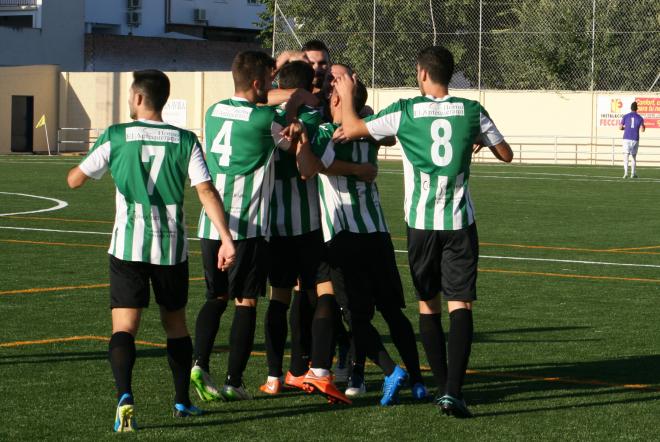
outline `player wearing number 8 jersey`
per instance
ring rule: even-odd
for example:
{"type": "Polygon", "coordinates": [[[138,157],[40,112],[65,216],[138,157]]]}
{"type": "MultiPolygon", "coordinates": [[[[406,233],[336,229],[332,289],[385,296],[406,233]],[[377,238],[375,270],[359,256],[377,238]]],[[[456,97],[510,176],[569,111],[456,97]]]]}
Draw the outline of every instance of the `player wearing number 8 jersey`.
{"type": "Polygon", "coordinates": [[[413,281],[418,295],[420,312],[420,335],[439,390],[437,402],[444,412],[459,417],[471,417],[462,396],[462,385],[470,353],[473,333],[472,303],[476,298],[478,243],[473,204],[469,192],[470,163],[474,145],[488,146],[498,159],[510,163],[514,154],[479,102],[448,96],[448,85],[453,73],[454,63],[452,54],[443,47],[429,47],[420,52],[417,59],[417,78],[422,96],[396,102],[372,117],[360,120],[352,109],[350,98],[353,85],[349,76],[336,79],[336,87],[343,101],[344,134],[353,139],[369,135],[376,139],[396,135],[402,146],[405,186],[404,210],[408,229],[408,256],[413,281]],[[450,320],[448,349],[445,349],[444,335],[440,321],[441,307],[440,291],[447,300],[450,320]]]}
{"type": "Polygon", "coordinates": [[[137,332],[142,311],[149,303],[149,286],[152,286],[167,336],[167,353],[175,384],[174,416],[183,417],[202,413],[189,400],[189,374],[192,345],[185,321],[185,309],[188,293],[187,235],[183,213],[184,186],[187,176],[196,188],[201,202],[224,242],[216,258],[221,268],[226,269],[234,262],[234,246],[225,221],[222,203],[211,181],[197,138],[193,133],[164,123],[161,112],[169,95],[169,80],[161,71],[149,70],[135,72],[129,102],[133,123],[112,125],[103,133],[81,164],[70,171],[66,180],[71,188],[81,187],[89,178],[100,179],[109,168],[116,186],[116,214],[110,250],[110,286],[113,333],[109,343],[109,357],[119,397],[114,431],[135,431],[134,406],[131,384],[132,370],[136,354],[134,338],[137,332]]]}

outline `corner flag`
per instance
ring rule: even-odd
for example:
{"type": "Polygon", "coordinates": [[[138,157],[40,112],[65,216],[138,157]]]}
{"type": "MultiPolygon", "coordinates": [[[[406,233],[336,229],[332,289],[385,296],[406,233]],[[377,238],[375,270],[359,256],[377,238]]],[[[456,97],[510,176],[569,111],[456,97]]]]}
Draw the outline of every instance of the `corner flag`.
{"type": "Polygon", "coordinates": [[[45,115],[44,113],[42,116],[35,127],[35,129],[41,127],[41,126],[45,126],[46,122],[45,115]]]}

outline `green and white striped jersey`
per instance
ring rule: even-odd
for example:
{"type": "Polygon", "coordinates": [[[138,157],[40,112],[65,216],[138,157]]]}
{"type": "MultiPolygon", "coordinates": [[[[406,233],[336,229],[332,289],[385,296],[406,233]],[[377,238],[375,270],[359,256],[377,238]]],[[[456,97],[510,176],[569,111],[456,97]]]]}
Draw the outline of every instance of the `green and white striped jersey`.
{"type": "Polygon", "coordinates": [[[375,115],[365,119],[370,134],[377,140],[396,134],[402,146],[405,186],[404,210],[406,223],[410,228],[429,230],[459,230],[474,223],[474,209],[469,190],[470,167],[473,144],[478,141],[489,146],[500,143],[503,138],[483,107],[476,101],[449,96],[440,99],[430,96],[421,96],[411,99],[399,100],[375,115]]]}
{"type": "MultiPolygon", "coordinates": [[[[316,177],[306,180],[301,179],[297,166],[295,155],[277,149],[275,153],[275,177],[274,188],[270,203],[270,227],[272,236],[297,236],[320,229],[318,186],[316,177]]],[[[320,113],[311,107],[304,106],[299,110],[298,118],[305,125],[309,139],[313,139],[322,120],[320,113]]],[[[285,103],[278,107],[276,111],[281,119],[285,118],[285,103]]]]}
{"type": "MultiPolygon", "coordinates": [[[[319,190],[321,202],[321,213],[324,241],[329,241],[337,234],[342,231],[358,233],[389,232],[380,202],[379,192],[376,184],[358,180],[355,176],[332,176],[321,174],[319,178],[319,190]]],[[[318,156],[325,167],[329,167],[335,160],[356,163],[372,163],[376,166],[378,147],[369,141],[359,140],[342,144],[335,144],[332,140],[332,136],[339,125],[327,123],[320,126],[312,147],[314,154],[318,156]]]]}
{"type": "MultiPolygon", "coordinates": [[[[238,240],[269,235],[269,204],[274,183],[273,154],[276,146],[285,150],[289,148],[289,143],[279,134],[285,124],[272,107],[258,106],[238,97],[233,97],[214,104],[208,109],[205,119],[205,151],[206,162],[216,187],[223,201],[229,229],[234,240],[238,240]]],[[[208,239],[219,239],[219,234],[202,208],[199,222],[198,237],[208,239]]]]}
{"type": "Polygon", "coordinates": [[[173,265],[186,260],[188,247],[183,206],[185,181],[188,176],[193,186],[211,180],[196,135],[191,132],[160,122],[140,120],[135,122],[110,126],[98,139],[79,167],[84,174],[94,179],[100,179],[109,168],[116,186],[116,212],[111,244],[108,252],[119,259],[162,265],[173,265]]]}

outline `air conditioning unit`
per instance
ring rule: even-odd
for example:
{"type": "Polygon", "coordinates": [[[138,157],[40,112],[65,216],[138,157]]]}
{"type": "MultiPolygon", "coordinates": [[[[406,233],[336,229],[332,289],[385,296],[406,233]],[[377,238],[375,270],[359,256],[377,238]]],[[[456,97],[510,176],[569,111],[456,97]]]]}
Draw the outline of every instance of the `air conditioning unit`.
{"type": "Polygon", "coordinates": [[[128,12],[127,15],[127,24],[131,26],[139,26],[141,22],[141,13],[139,12],[128,12]]]}
{"type": "Polygon", "coordinates": [[[205,22],[206,20],[206,10],[204,9],[194,9],[194,20],[197,22],[205,22]]]}
{"type": "Polygon", "coordinates": [[[141,3],[143,2],[140,0],[127,0],[127,5],[128,9],[139,9],[142,7],[141,3]]]}

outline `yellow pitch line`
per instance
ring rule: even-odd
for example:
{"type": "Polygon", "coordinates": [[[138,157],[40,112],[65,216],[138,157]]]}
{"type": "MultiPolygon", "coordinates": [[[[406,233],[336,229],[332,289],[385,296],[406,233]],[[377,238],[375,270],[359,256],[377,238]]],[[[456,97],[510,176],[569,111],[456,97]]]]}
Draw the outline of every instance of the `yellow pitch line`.
{"type": "Polygon", "coordinates": [[[486,269],[480,268],[478,272],[493,273],[499,273],[519,275],[540,276],[567,278],[583,279],[608,280],[642,282],[660,283],[660,279],[642,278],[615,277],[609,276],[598,276],[575,274],[549,273],[545,272],[538,272],[520,271],[497,269],[486,269]]]}
{"type": "Polygon", "coordinates": [[[660,246],[656,245],[657,246],[649,246],[630,248],[617,248],[609,249],[609,250],[614,252],[625,251],[647,250],[650,249],[660,249],[660,246]]]}
{"type": "MultiPolygon", "coordinates": [[[[11,215],[13,216],[7,216],[6,219],[16,219],[37,220],[54,221],[73,222],[86,223],[109,224],[114,224],[114,221],[100,220],[77,219],[73,218],[46,217],[29,216],[11,215]]],[[[193,226],[185,226],[189,229],[197,228],[197,224],[193,226]]]]}
{"type": "MultiPolygon", "coordinates": [[[[476,375],[531,380],[549,382],[565,383],[579,385],[588,385],[623,388],[637,390],[641,390],[660,391],[660,388],[645,384],[623,384],[611,383],[599,380],[579,379],[556,377],[527,375],[509,372],[499,372],[467,369],[466,373],[472,375],[476,375]]],[[[75,336],[59,338],[55,338],[27,341],[20,341],[0,343],[0,348],[14,348],[23,346],[38,345],[79,341],[94,341],[109,342],[109,337],[89,335],[84,336],[75,336]]],[[[166,344],[152,342],[140,340],[136,340],[135,343],[141,345],[159,348],[166,348],[166,344]]],[[[265,352],[252,351],[251,356],[266,356],[265,352]]],[[[422,371],[430,371],[430,367],[422,366],[422,371]]],[[[226,352],[226,349],[216,349],[213,351],[226,352]]]]}
{"type": "Polygon", "coordinates": [[[613,383],[597,380],[579,379],[559,377],[539,376],[529,375],[507,372],[500,372],[476,370],[467,369],[466,374],[486,376],[509,378],[531,380],[538,381],[562,383],[581,385],[587,385],[622,388],[636,390],[660,391],[660,387],[657,387],[646,384],[623,384],[613,383]]]}
{"type": "Polygon", "coordinates": [[[25,244],[43,245],[60,246],[81,247],[104,248],[108,248],[108,245],[94,244],[75,243],[53,242],[34,241],[22,240],[4,240],[3,238],[0,242],[8,243],[25,244]]]}
{"type": "MultiPolygon", "coordinates": [[[[92,284],[86,285],[68,286],[50,287],[38,288],[34,288],[11,290],[0,291],[0,295],[27,294],[47,292],[60,291],[74,290],[87,289],[102,288],[109,287],[109,283],[105,283],[101,284],[92,284]]],[[[191,281],[200,281],[205,279],[202,277],[193,277],[188,279],[191,281]]]]}
{"type": "MultiPolygon", "coordinates": [[[[643,252],[639,250],[660,249],[660,246],[654,246],[631,248],[592,249],[588,248],[565,247],[555,246],[531,245],[497,243],[481,242],[478,245],[486,247],[498,247],[509,248],[541,250],[570,251],[596,253],[612,253],[631,254],[654,255],[660,255],[660,252],[643,252]]],[[[403,237],[394,237],[393,235],[392,239],[399,240],[407,240],[403,237]]]]}

